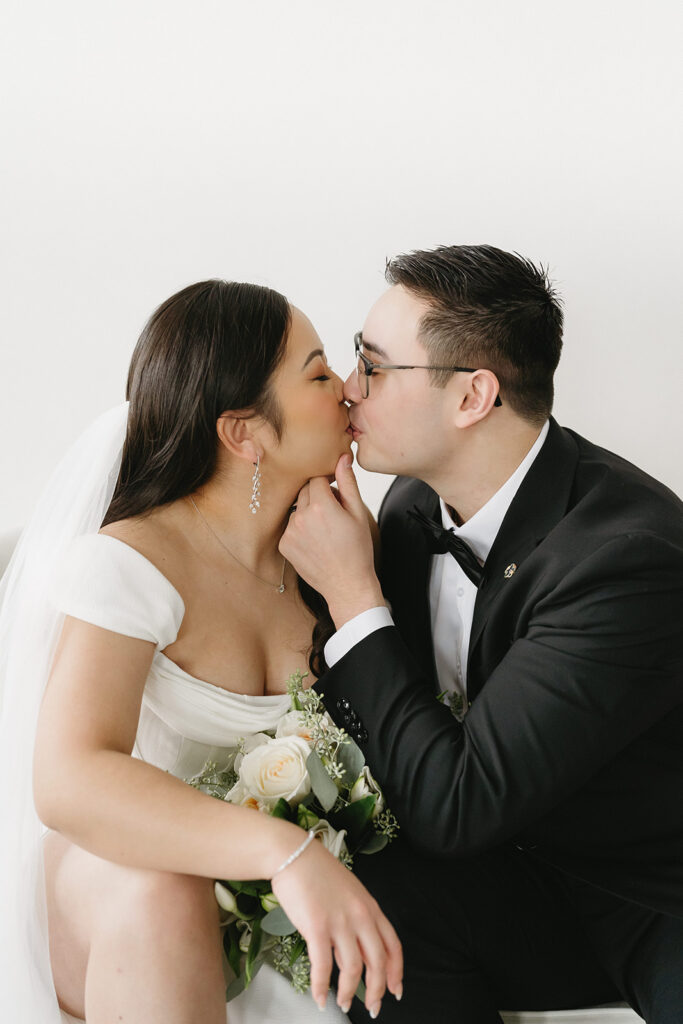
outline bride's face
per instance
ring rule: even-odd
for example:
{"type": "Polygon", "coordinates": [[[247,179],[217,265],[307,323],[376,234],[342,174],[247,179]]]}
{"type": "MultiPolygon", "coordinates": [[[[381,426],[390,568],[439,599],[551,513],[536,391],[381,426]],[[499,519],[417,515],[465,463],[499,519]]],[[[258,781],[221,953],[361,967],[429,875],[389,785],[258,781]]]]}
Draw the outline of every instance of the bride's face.
{"type": "Polygon", "coordinates": [[[283,430],[281,440],[267,451],[267,462],[298,489],[312,476],[332,476],[340,455],[350,450],[351,441],[347,408],[343,394],[343,382],[327,363],[322,342],[308,318],[297,307],[292,307],[292,321],[285,355],[271,382],[282,414],[283,430]]]}

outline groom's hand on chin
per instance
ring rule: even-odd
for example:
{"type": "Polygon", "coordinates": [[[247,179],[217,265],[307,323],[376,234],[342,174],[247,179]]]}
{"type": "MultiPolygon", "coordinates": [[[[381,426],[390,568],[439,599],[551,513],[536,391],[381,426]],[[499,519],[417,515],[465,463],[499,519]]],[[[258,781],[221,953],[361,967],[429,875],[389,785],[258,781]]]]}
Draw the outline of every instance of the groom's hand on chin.
{"type": "Polygon", "coordinates": [[[326,598],[333,621],[338,629],[347,621],[364,611],[385,604],[374,567],[374,552],[367,511],[361,497],[353,471],[351,455],[343,454],[337,465],[335,475],[338,490],[334,492],[327,478],[315,477],[301,489],[295,510],[292,514],[279,546],[280,551],[306,581],[326,598]]]}

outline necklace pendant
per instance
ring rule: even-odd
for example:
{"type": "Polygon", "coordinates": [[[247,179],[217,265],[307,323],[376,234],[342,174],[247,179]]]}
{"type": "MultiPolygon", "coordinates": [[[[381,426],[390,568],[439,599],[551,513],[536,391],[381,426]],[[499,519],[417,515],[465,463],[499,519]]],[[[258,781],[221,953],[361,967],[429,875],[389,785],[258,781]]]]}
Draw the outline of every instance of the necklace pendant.
{"type": "Polygon", "coordinates": [[[284,593],[286,588],[285,584],[283,582],[277,589],[280,594],[284,593]]]}

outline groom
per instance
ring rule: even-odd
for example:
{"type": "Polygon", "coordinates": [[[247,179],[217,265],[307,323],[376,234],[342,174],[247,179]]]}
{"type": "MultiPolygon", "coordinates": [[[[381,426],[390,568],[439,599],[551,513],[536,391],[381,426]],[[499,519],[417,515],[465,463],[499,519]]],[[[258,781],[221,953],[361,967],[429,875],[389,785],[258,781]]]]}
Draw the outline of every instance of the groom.
{"type": "MultiPolygon", "coordinates": [[[[388,290],[377,300],[355,340],[358,365],[344,385],[361,466],[397,476],[380,510],[381,567],[376,577],[367,522],[347,456],[337,470],[339,500],[324,478],[305,486],[282,542],[282,552],[326,599],[336,631],[324,650],[329,670],[318,683],[331,716],[357,741],[401,826],[401,838],[377,857],[357,858],[357,870],[401,933],[407,963],[403,1002],[385,998],[381,1021],[482,1024],[499,1021],[498,1009],[562,1009],[626,999],[650,1023],[683,1021],[683,507],[669,490],[630,464],[559,425],[552,417],[553,377],[562,345],[562,312],[546,276],[527,260],[489,246],[452,246],[397,257],[387,265],[388,290]]],[[[355,1000],[352,1021],[368,1019],[355,1000]]]]}

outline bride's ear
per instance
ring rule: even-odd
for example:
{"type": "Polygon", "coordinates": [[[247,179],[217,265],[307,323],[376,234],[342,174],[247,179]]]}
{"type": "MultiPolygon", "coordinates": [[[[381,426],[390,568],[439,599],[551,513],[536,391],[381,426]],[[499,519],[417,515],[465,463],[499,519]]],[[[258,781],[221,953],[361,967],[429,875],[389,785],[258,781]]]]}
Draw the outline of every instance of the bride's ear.
{"type": "Polygon", "coordinates": [[[262,446],[256,441],[254,428],[257,421],[247,413],[236,413],[230,412],[222,415],[218,418],[216,426],[217,434],[220,442],[227,451],[240,458],[255,464],[258,457],[262,457],[263,453],[262,446]]]}

